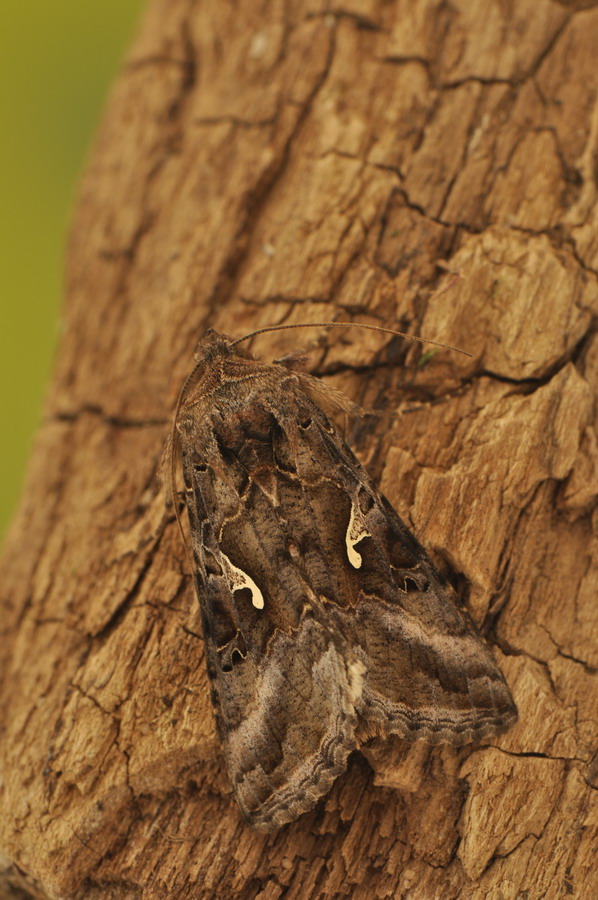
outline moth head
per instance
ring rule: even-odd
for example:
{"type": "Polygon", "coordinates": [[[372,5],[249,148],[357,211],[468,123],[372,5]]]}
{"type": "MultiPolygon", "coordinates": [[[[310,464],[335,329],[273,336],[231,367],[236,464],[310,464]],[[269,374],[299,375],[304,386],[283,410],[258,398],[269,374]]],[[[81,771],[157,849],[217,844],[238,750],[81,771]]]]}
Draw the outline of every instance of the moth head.
{"type": "Polygon", "coordinates": [[[193,355],[198,367],[204,364],[208,364],[218,357],[225,357],[233,354],[232,345],[232,339],[225,335],[221,334],[210,328],[200,340],[193,355]]]}
{"type": "Polygon", "coordinates": [[[200,369],[203,365],[208,365],[217,358],[228,357],[235,355],[250,359],[254,358],[252,354],[244,348],[237,349],[235,345],[237,342],[228,336],[220,333],[210,328],[198,342],[194,355],[195,363],[195,370],[200,369]]]}

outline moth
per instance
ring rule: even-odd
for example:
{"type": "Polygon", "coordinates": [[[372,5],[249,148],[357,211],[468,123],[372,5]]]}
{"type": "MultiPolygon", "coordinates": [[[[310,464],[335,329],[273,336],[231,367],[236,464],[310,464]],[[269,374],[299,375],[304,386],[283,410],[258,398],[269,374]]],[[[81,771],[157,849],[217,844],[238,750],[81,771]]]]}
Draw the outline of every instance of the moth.
{"type": "Polygon", "coordinates": [[[175,501],[176,460],[180,453],[190,530],[193,573],[202,616],[208,675],[224,759],[239,807],[252,828],[272,832],[312,808],[346,768],[349,753],[372,737],[395,734],[405,739],[459,745],[493,735],[513,725],[517,711],[500,669],[469,617],[456,606],[453,589],[362,467],[322,407],[347,409],[350,401],[301,369],[293,356],[266,365],[238,346],[260,332],[293,326],[274,326],[234,340],[210,330],[197,346],[196,363],[179,396],[170,447],[171,490],[175,501]]]}

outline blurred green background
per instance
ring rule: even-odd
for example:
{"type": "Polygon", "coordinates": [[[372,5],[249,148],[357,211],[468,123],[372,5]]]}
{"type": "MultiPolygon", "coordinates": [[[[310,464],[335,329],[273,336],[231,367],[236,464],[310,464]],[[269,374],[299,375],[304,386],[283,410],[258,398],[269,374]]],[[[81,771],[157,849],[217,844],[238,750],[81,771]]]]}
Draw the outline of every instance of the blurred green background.
{"type": "Polygon", "coordinates": [[[3,251],[0,344],[0,420],[2,424],[0,492],[0,541],[15,507],[22,484],[29,448],[37,425],[59,333],[64,248],[75,187],[106,97],[145,5],[144,0],[102,0],[101,4],[67,0],[28,4],[14,0],[2,0],[0,47],[0,89],[3,138],[0,143],[0,167],[2,206],[0,245],[3,251]]]}

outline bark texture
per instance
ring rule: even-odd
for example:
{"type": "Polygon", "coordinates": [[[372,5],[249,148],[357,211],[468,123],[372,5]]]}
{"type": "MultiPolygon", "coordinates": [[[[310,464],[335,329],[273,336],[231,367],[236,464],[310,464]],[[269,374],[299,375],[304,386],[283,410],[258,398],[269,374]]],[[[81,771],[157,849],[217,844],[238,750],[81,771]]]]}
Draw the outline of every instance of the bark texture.
{"type": "Polygon", "coordinates": [[[3,604],[0,835],[5,894],[59,898],[446,898],[588,898],[596,895],[598,662],[598,443],[596,431],[598,271],[598,3],[474,0],[350,0],[346,3],[160,0],[151,5],[112,94],[80,191],[68,255],[64,333],[21,505],[5,545],[0,577],[3,604]],[[166,510],[157,472],[173,404],[198,338],[208,326],[236,335],[266,325],[333,319],[392,325],[466,348],[474,360],[363,332],[290,332],[263,337],[256,349],[267,359],[300,346],[312,350],[313,370],[362,404],[401,411],[399,415],[355,422],[349,440],[396,508],[450,576],[489,637],[519,705],[520,723],[502,738],[457,753],[390,741],[356,756],[319,808],[272,836],[254,834],[241,821],[224,772],[210,710],[197,606],[176,525],[166,510]]]}

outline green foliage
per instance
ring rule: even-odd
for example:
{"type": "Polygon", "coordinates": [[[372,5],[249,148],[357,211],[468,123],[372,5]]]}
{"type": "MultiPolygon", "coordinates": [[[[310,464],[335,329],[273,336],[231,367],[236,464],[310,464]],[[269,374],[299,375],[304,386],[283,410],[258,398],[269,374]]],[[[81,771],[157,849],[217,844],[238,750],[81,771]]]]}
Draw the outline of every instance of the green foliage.
{"type": "Polygon", "coordinates": [[[0,46],[0,87],[2,118],[0,161],[2,208],[0,243],[3,252],[0,333],[0,419],[2,426],[0,497],[0,535],[4,530],[19,494],[32,435],[39,423],[43,392],[48,379],[58,335],[61,302],[64,246],[74,187],[109,85],[130,39],[143,6],[141,0],[103,0],[102,4],[71,0],[29,4],[12,0],[3,0],[0,46]]]}

